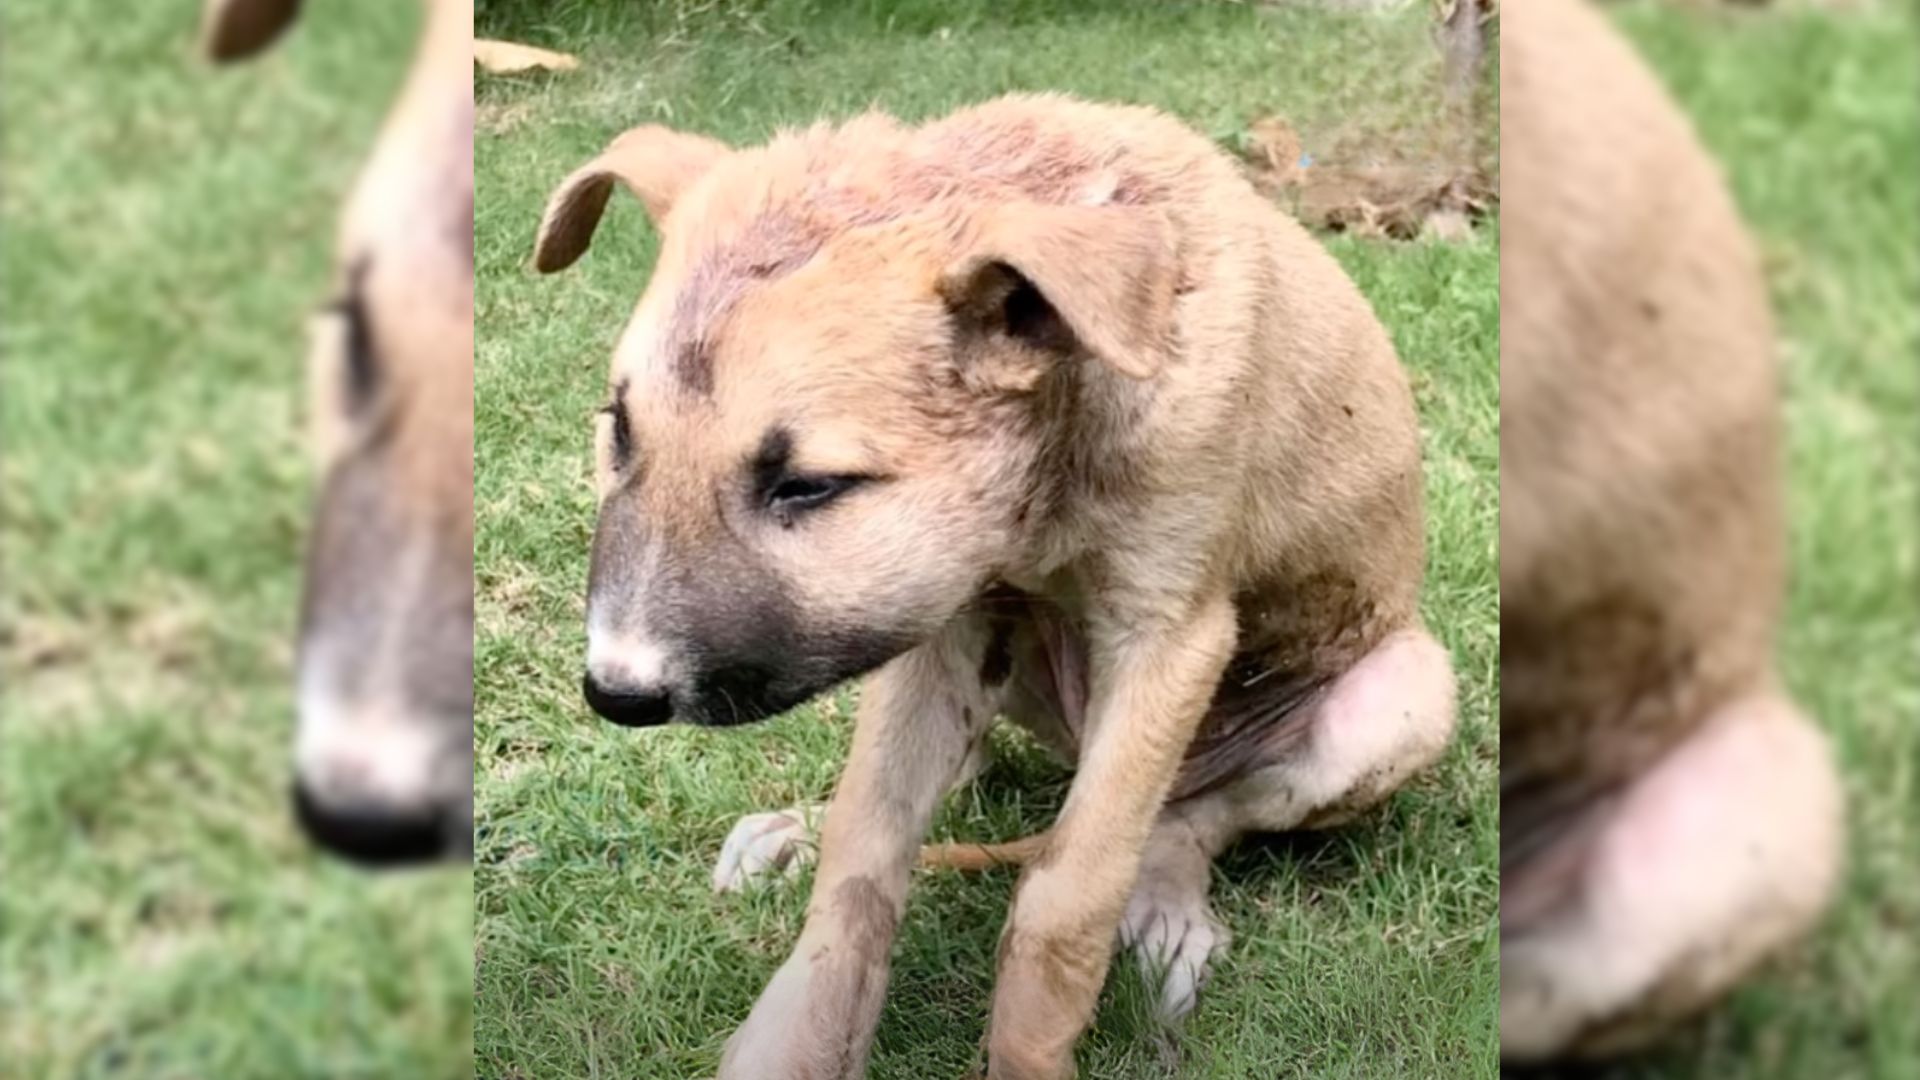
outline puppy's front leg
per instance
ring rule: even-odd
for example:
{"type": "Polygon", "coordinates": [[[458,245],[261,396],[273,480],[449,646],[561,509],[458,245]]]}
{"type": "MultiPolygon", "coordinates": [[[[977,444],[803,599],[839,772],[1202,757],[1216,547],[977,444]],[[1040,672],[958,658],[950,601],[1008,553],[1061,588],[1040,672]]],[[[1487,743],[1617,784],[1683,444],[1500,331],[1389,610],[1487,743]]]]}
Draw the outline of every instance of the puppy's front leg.
{"type": "Polygon", "coordinates": [[[1178,619],[1100,618],[1092,627],[1090,738],[1045,853],[1031,864],[1020,881],[1001,943],[998,978],[990,1021],[988,1080],[1053,1080],[1074,1075],[1073,1046],[1090,1019],[1104,978],[1118,924],[1138,872],[1143,849],[1187,748],[1232,652],[1236,634],[1232,601],[1223,595],[1205,600],[1178,619]]]}
{"type": "Polygon", "coordinates": [[[837,1080],[862,1077],[884,997],[890,951],[920,843],[937,802],[999,707],[979,679],[990,635],[983,619],[968,615],[933,640],[887,665],[865,683],[851,754],[826,815],[818,867],[805,925],[795,949],[760,996],[745,1024],[730,1038],[720,1068],[720,1080],[837,1080]]]}

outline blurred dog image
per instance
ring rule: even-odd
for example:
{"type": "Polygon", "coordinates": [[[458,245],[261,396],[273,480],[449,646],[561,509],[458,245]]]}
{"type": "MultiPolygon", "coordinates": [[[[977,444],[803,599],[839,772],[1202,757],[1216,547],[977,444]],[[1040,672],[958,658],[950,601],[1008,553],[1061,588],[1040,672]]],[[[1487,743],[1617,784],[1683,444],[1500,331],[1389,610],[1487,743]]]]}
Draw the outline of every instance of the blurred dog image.
{"type": "MultiPolygon", "coordinates": [[[[1415,607],[1423,568],[1420,448],[1407,380],[1369,306],[1321,246],[1258,194],[1212,144],[1157,111],[1017,95],[911,129],[877,113],[744,149],[658,127],[633,129],[559,185],[540,228],[535,265],[554,272],[581,256],[617,182],[637,195],[665,236],[658,267],[617,349],[598,435],[600,507],[588,599],[587,701],[617,724],[738,724],[772,715],[867,672],[853,750],[824,821],[810,916],[795,948],[728,1046],[720,1073],[736,1078],[863,1076],[915,855],[941,793],[978,767],[988,726],[1004,712],[1079,767],[1064,809],[1046,835],[993,850],[930,852],[948,863],[1026,862],[1002,940],[987,1046],[990,1077],[1065,1077],[1100,990],[1117,929],[1165,979],[1158,1009],[1169,1020],[1187,1011],[1224,934],[1207,905],[1210,859],[1243,833],[1334,824],[1377,802],[1442,753],[1454,725],[1450,656],[1422,627],[1415,607]]],[[[728,842],[714,880],[723,889],[801,857],[817,815],[801,810],[748,817],[728,842]]]]}
{"type": "MultiPolygon", "coordinates": [[[[295,805],[304,826],[320,844],[358,861],[380,864],[470,855],[472,843],[473,579],[473,322],[471,1],[432,0],[415,66],[342,217],[336,298],[317,321],[309,364],[311,421],[325,480],[312,531],[300,640],[295,805]]],[[[236,60],[265,48],[297,16],[299,4],[269,0],[210,0],[205,13],[204,48],[215,60],[236,60]]]]}
{"type": "Polygon", "coordinates": [[[1502,1054],[1513,1062],[1605,1054],[1635,1046],[1718,996],[1766,955],[1803,932],[1820,912],[1837,878],[1842,836],[1840,789],[1824,738],[1781,691],[1772,658],[1785,578],[1780,425],[1771,321],[1756,257],[1715,168],[1663,92],[1601,18],[1572,0],[1506,5],[1502,42],[1502,142],[1508,188],[1502,252],[1502,776],[1502,1054]]]}

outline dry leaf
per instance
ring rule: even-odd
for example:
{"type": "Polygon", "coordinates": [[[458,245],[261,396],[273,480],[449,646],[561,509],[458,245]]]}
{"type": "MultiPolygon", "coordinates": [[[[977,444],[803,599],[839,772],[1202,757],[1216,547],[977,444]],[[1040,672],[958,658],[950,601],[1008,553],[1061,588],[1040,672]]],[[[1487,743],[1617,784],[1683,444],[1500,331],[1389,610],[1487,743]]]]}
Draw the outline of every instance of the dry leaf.
{"type": "Polygon", "coordinates": [[[1257,120],[1248,131],[1248,155],[1254,157],[1257,164],[1264,166],[1266,176],[1275,186],[1286,187],[1299,183],[1303,176],[1302,159],[1303,145],[1298,134],[1287,121],[1276,115],[1257,120]]]}
{"type": "Polygon", "coordinates": [[[483,69],[494,74],[512,74],[535,70],[560,72],[571,71],[578,67],[579,61],[572,55],[511,42],[476,38],[473,45],[475,62],[483,69]]]}

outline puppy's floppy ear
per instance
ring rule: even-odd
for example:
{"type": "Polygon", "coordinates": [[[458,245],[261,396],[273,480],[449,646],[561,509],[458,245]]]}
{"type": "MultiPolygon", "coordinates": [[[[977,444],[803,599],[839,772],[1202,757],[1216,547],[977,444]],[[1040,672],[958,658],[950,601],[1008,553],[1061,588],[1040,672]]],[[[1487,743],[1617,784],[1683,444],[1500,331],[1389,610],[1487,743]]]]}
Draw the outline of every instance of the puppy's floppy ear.
{"type": "Polygon", "coordinates": [[[1135,379],[1151,378],[1163,365],[1179,268],[1171,228],[1161,211],[1146,207],[1014,204],[992,208],[975,221],[961,257],[942,275],[938,290],[958,317],[979,321],[989,332],[1005,334],[1054,352],[1077,345],[1122,374],[1135,379]]]}
{"type": "Polygon", "coordinates": [[[639,198],[657,225],[667,214],[681,194],[732,150],[718,141],[653,125],[632,128],[614,140],[601,154],[569,175],[550,196],[535,242],[535,266],[542,274],[567,268],[585,252],[617,179],[639,198]]]}
{"type": "Polygon", "coordinates": [[[296,19],[302,0],[205,0],[202,13],[201,46],[203,53],[212,60],[223,63],[246,59],[265,49],[296,19]]]}

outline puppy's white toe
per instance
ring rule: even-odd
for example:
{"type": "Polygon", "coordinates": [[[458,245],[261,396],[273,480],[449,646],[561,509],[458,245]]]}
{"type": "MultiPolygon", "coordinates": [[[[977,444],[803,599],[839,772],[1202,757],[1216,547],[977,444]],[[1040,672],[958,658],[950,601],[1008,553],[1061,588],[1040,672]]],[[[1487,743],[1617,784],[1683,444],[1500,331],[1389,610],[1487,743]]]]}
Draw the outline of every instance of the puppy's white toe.
{"type": "Polygon", "coordinates": [[[1177,1023],[1191,1011],[1210,973],[1210,959],[1230,942],[1228,929],[1213,916],[1203,895],[1173,895],[1150,888],[1137,889],[1130,899],[1121,926],[1121,942],[1134,950],[1143,975],[1151,987],[1157,982],[1161,990],[1155,1004],[1155,1016],[1165,1024],[1177,1023]]]}
{"type": "Polygon", "coordinates": [[[713,872],[712,887],[717,892],[739,891],[776,875],[791,878],[817,857],[817,837],[821,808],[817,806],[800,806],[784,810],[746,815],[737,822],[724,843],[713,872]]]}

